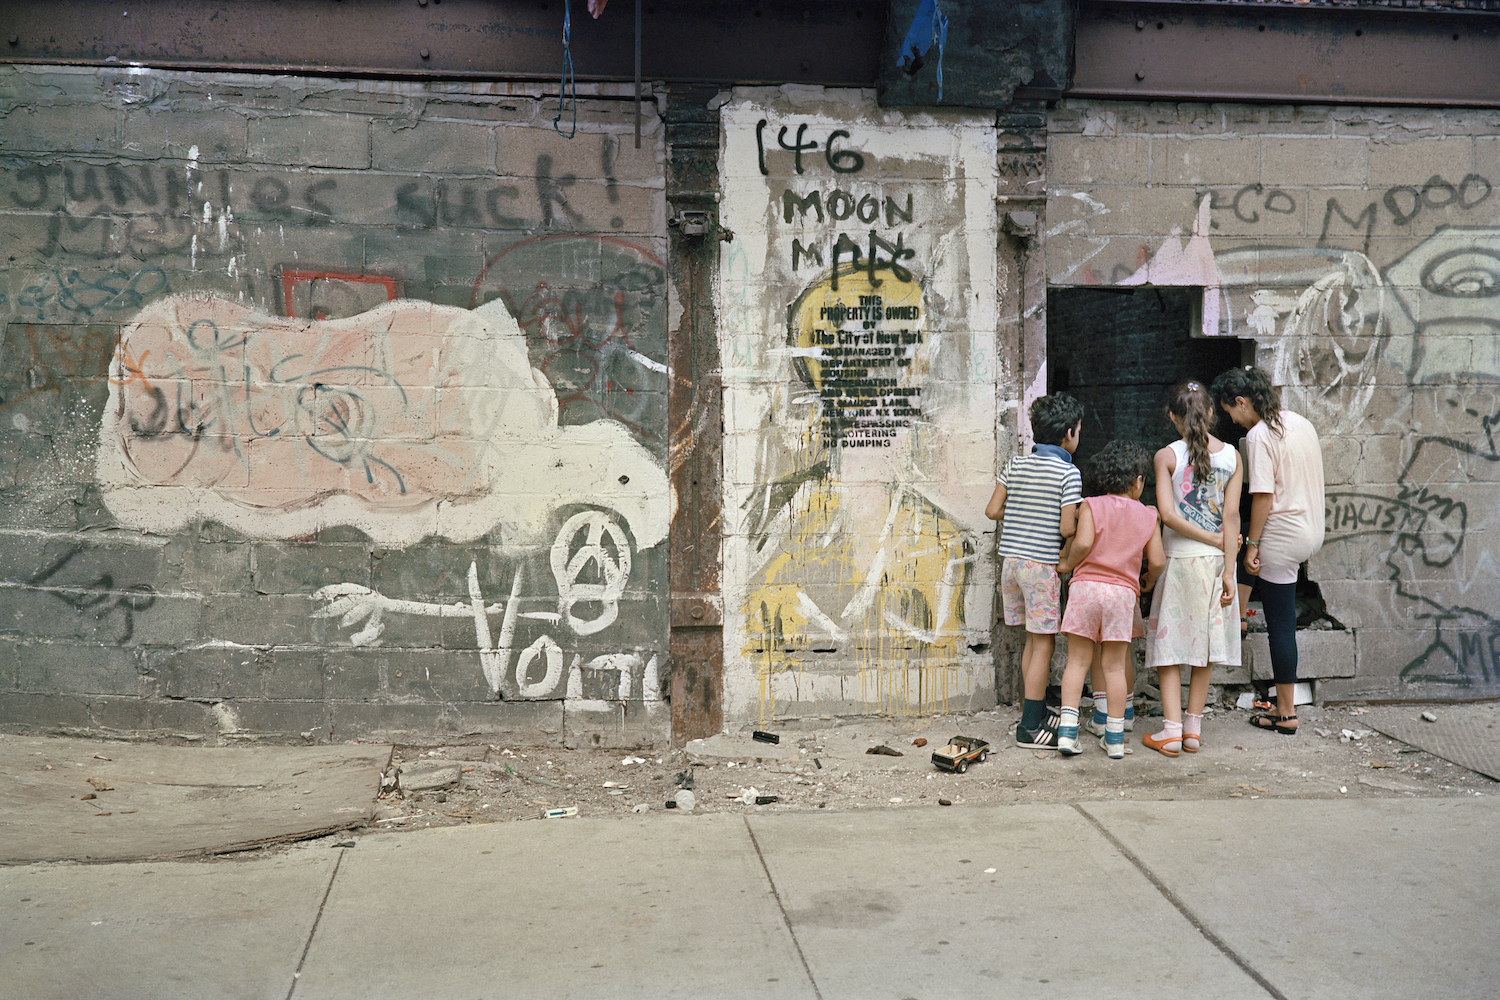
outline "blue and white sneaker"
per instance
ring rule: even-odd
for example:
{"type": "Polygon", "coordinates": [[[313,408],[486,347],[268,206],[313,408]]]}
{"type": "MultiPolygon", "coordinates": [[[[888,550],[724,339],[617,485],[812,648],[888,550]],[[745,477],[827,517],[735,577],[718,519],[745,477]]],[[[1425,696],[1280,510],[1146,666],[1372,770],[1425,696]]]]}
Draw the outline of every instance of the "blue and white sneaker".
{"type": "MultiPolygon", "coordinates": [[[[1120,742],[1114,742],[1110,741],[1108,733],[1100,739],[1100,745],[1111,759],[1121,759],[1125,756],[1126,750],[1122,738],[1120,742]]],[[[1122,732],[1119,736],[1124,737],[1122,732]]]]}

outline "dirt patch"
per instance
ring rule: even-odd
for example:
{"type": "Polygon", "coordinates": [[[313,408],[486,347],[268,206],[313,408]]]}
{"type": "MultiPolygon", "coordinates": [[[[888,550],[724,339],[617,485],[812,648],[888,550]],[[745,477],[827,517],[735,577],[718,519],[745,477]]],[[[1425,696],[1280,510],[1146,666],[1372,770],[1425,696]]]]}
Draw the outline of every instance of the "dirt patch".
{"type": "Polygon", "coordinates": [[[393,766],[402,770],[377,806],[375,826],[383,830],[483,822],[539,820],[547,810],[576,808],[581,817],[664,810],[684,786],[694,793],[695,811],[851,810],[952,804],[1235,798],[1449,797],[1497,792],[1496,781],[1373,731],[1361,707],[1298,709],[1303,729],[1295,738],[1253,730],[1244,710],[1218,710],[1205,719],[1203,750],[1171,759],[1141,746],[1139,735],[1160,729],[1160,717],[1139,718],[1125,760],[1109,760],[1094,740],[1085,739],[1086,753],[1074,758],[1016,747],[1009,733],[1019,714],[1004,708],[965,715],[898,719],[790,720],[697,741],[680,750],[616,751],[496,744],[397,747],[393,766]],[[930,754],[959,734],[989,740],[992,753],[961,775],[937,770],[930,754]],[[418,777],[457,764],[458,777],[445,787],[414,791],[400,786],[418,777]],[[751,729],[771,730],[780,740],[774,744],[754,740],[751,729]],[[897,751],[902,756],[866,753],[878,745],[897,751]]]}

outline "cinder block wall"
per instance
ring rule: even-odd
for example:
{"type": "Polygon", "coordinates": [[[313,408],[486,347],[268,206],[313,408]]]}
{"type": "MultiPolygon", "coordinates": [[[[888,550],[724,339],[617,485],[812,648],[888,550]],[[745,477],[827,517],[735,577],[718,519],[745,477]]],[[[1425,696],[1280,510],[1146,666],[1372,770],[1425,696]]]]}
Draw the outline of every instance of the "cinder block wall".
{"type": "Polygon", "coordinates": [[[943,713],[993,705],[994,524],[982,513],[992,491],[1001,413],[995,388],[1017,350],[1002,338],[996,243],[996,141],[991,116],[945,110],[907,114],[876,107],[868,91],[746,90],[735,91],[722,111],[721,217],[737,236],[720,250],[721,280],[717,301],[725,385],[725,719],[762,723],[791,716],[943,713]]]}
{"type": "Polygon", "coordinates": [[[1284,404],[1310,418],[1322,435],[1327,479],[1326,544],[1308,569],[1346,633],[1316,642],[1340,647],[1311,665],[1321,698],[1465,698],[1500,694],[1500,541],[1496,529],[1500,457],[1494,434],[1500,415],[1500,178],[1500,113],[1492,111],[1066,101],[1049,114],[1047,270],[1052,287],[1144,282],[1204,288],[1201,335],[1254,339],[1257,361],[1282,388],[1284,404]]]}
{"type": "Polygon", "coordinates": [[[666,293],[662,129],[650,103],[640,150],[630,103],[586,97],[571,140],[553,130],[555,103],[494,87],[5,66],[0,69],[0,718],[0,726],[163,731],[222,737],[274,734],[322,740],[384,735],[525,733],[591,742],[637,742],[665,736],[659,689],[666,645],[666,293]]]}

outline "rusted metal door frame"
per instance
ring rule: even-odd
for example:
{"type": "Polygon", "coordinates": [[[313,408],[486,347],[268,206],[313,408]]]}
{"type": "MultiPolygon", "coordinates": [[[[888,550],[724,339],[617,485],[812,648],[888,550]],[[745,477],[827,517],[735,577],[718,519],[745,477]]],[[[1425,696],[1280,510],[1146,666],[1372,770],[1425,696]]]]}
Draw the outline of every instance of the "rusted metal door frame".
{"type": "Polygon", "coordinates": [[[672,739],[676,746],[723,730],[722,475],[723,442],[721,370],[713,299],[720,237],[717,216],[719,125],[717,111],[708,109],[716,87],[671,88],[666,117],[668,151],[667,186],[670,239],[668,274],[673,296],[673,318],[669,324],[669,476],[677,505],[670,536],[670,662],[668,688],[671,705],[672,739]]]}

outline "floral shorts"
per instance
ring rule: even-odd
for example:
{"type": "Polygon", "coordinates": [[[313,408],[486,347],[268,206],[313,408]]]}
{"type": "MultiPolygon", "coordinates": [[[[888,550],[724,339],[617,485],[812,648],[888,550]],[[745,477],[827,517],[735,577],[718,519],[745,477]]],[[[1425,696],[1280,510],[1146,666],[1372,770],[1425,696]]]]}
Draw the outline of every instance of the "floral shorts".
{"type": "Polygon", "coordinates": [[[1136,635],[1139,618],[1138,595],[1129,587],[1092,580],[1073,582],[1069,588],[1069,601],[1062,625],[1062,632],[1097,642],[1129,642],[1136,635]]]}
{"type": "Polygon", "coordinates": [[[1054,635],[1059,631],[1061,595],[1060,579],[1053,564],[1007,556],[1003,562],[1000,585],[1005,622],[1008,626],[1024,624],[1027,632],[1054,635]]]}

